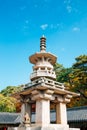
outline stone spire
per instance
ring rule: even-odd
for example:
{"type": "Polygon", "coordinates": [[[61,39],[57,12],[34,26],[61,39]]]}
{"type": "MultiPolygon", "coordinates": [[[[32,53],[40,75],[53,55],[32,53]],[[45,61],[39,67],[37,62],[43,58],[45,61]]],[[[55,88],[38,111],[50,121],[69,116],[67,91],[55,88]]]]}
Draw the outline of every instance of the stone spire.
{"type": "Polygon", "coordinates": [[[44,35],[40,38],[40,50],[41,52],[45,52],[46,50],[46,39],[44,35]]]}
{"type": "Polygon", "coordinates": [[[56,56],[50,53],[46,52],[46,37],[45,39],[44,34],[40,39],[40,52],[38,52],[34,54],[29,57],[30,62],[34,64],[33,69],[33,73],[31,73],[30,79],[32,80],[30,81],[36,80],[38,78],[43,77],[47,77],[47,78],[55,80],[56,78],[56,76],[53,66],[56,62],[56,58],[57,60],[56,56]]]}

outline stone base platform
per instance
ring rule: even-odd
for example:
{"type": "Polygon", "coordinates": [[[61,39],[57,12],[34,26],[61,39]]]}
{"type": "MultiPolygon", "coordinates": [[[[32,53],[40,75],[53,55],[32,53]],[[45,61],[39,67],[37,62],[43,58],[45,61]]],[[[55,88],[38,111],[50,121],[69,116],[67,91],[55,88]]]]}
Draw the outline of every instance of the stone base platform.
{"type": "Polygon", "coordinates": [[[61,125],[51,124],[47,126],[37,126],[23,127],[18,127],[18,129],[16,130],[79,130],[81,129],[75,128],[69,128],[69,126],[67,125],[63,126],[65,125],[61,125]]]}

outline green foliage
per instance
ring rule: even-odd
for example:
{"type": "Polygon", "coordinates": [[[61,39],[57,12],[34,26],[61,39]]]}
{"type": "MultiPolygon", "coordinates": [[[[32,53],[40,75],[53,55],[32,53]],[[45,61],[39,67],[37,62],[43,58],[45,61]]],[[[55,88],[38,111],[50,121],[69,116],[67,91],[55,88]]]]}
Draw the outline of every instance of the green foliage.
{"type": "MultiPolygon", "coordinates": [[[[72,101],[69,105],[69,107],[76,106],[87,105],[87,55],[81,55],[75,58],[76,62],[71,66],[73,67],[67,68],[61,67],[61,65],[59,65],[60,69],[58,68],[59,71],[55,72],[57,73],[57,81],[60,82],[64,83],[66,87],[66,89],[70,90],[71,91],[78,92],[80,93],[80,97],[75,99],[72,99],[72,101]]],[[[57,70],[56,68],[55,71],[57,70]]]]}
{"type": "Polygon", "coordinates": [[[58,63],[57,62],[54,66],[54,70],[56,74],[57,78],[57,81],[60,75],[61,77],[62,72],[66,69],[63,67],[64,66],[58,63]]]}
{"type": "Polygon", "coordinates": [[[63,65],[56,63],[54,67],[55,73],[56,71],[56,77],[57,75],[56,79],[57,81],[65,84],[67,90],[68,89],[68,85],[69,87],[72,86],[71,77],[70,79],[70,74],[72,71],[72,67],[70,68],[64,68],[63,65]]]}
{"type": "Polygon", "coordinates": [[[76,58],[76,63],[74,63],[72,67],[73,69],[72,76],[73,74],[72,81],[74,85],[73,90],[79,92],[80,92],[81,96],[84,96],[82,97],[87,98],[87,92],[86,94],[87,90],[87,56],[86,55],[82,55],[76,58]]]}
{"type": "Polygon", "coordinates": [[[15,87],[17,86],[7,86],[6,88],[1,91],[0,96],[0,112],[15,112],[16,111],[16,107],[17,101],[15,98],[11,97],[12,94],[17,93],[21,91],[23,87],[21,86],[15,87]]]}
{"type": "Polygon", "coordinates": [[[11,97],[4,97],[1,93],[0,95],[0,112],[15,112],[16,111],[15,102],[16,104],[16,99],[11,97]]]}
{"type": "Polygon", "coordinates": [[[1,91],[1,95],[2,94],[5,96],[9,96],[13,94],[21,91],[23,87],[19,86],[18,87],[14,86],[7,86],[6,88],[1,91]]]}

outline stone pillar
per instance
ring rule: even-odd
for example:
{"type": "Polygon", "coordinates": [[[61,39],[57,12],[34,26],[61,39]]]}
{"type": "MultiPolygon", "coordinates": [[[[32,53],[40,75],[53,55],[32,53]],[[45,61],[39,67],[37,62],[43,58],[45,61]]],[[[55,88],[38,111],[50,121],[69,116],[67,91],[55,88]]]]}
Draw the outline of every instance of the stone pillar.
{"type": "Polygon", "coordinates": [[[27,112],[30,118],[30,122],[31,120],[31,104],[27,102],[26,104],[25,102],[25,112],[27,112]]]}
{"type": "Polygon", "coordinates": [[[67,116],[66,109],[66,105],[67,104],[63,103],[60,102],[56,104],[56,122],[57,124],[61,124],[66,125],[67,123],[67,116]]]}
{"type": "Polygon", "coordinates": [[[23,98],[23,96],[21,102],[22,102],[21,111],[21,116],[22,122],[23,124],[24,120],[25,113],[29,113],[28,114],[31,122],[31,104],[30,104],[28,99],[27,98],[23,98]]]}
{"type": "Polygon", "coordinates": [[[22,122],[20,123],[24,122],[25,109],[25,103],[22,103],[21,110],[21,116],[22,122]]]}
{"type": "Polygon", "coordinates": [[[40,99],[42,100],[37,100],[36,103],[36,124],[38,125],[45,126],[49,124],[50,124],[50,101],[48,100],[40,99]]]}

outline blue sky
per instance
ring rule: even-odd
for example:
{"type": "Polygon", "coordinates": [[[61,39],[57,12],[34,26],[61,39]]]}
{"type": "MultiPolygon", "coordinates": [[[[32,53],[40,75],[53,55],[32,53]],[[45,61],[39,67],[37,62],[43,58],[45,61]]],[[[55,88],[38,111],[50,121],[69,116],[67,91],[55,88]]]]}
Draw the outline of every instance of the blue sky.
{"type": "Polygon", "coordinates": [[[30,73],[32,72],[32,64],[29,63],[28,58],[28,57],[34,53],[39,51],[40,39],[40,38],[43,34],[46,36],[47,40],[47,52],[51,52],[57,56],[58,58],[57,62],[61,64],[65,67],[71,67],[74,62],[75,64],[75,58],[80,55],[85,54],[87,54],[87,0],[81,1],[83,0],[0,0],[0,90],[4,89],[5,87],[10,85],[15,86],[27,83],[29,82],[30,73]]]}

